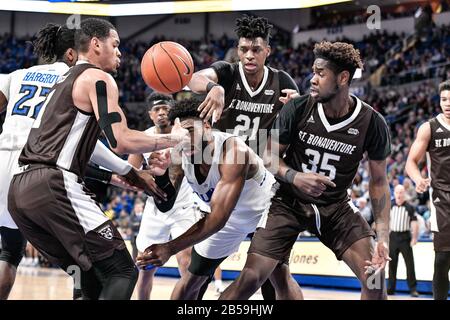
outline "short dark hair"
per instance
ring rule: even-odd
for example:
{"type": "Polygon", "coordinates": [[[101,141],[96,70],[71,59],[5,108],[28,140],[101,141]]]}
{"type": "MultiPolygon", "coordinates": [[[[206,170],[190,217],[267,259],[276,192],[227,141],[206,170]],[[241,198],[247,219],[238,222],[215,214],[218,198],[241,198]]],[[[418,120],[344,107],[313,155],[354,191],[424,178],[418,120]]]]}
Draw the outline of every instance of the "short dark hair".
{"type": "Polygon", "coordinates": [[[150,111],[155,104],[155,102],[164,102],[169,105],[172,106],[174,102],[172,96],[164,94],[157,92],[152,92],[146,99],[148,111],[150,111]]]}
{"type": "Polygon", "coordinates": [[[56,59],[57,60],[62,59],[66,51],[70,48],[75,48],[75,29],[70,29],[65,25],[60,25],[52,23],[48,23],[47,25],[38,31],[36,38],[33,42],[34,52],[46,62],[51,62],[56,59]]]}
{"type": "Polygon", "coordinates": [[[75,37],[75,42],[76,50],[80,52],[87,52],[89,48],[89,44],[92,38],[96,37],[102,40],[106,39],[109,35],[111,30],[117,30],[109,21],[103,19],[95,18],[89,18],[84,20],[80,24],[80,28],[76,30],[75,37]]]}
{"type": "Polygon", "coordinates": [[[197,109],[201,103],[201,101],[195,98],[190,98],[182,100],[175,102],[173,107],[170,110],[168,116],[169,119],[172,123],[177,117],[181,120],[188,118],[200,118],[200,113],[197,109]]]}
{"type": "Polygon", "coordinates": [[[263,38],[267,42],[269,42],[270,36],[270,32],[274,25],[269,24],[267,19],[262,17],[254,17],[246,15],[242,15],[244,17],[236,19],[236,27],[235,32],[239,38],[245,38],[254,39],[259,37],[263,38]]]}
{"type": "Polygon", "coordinates": [[[326,60],[332,63],[331,67],[335,73],[339,73],[345,70],[350,73],[350,83],[353,76],[357,68],[363,69],[363,63],[361,59],[359,50],[354,48],[355,47],[351,44],[343,42],[333,42],[323,41],[319,43],[316,43],[313,51],[316,59],[321,58],[326,60]]]}
{"type": "Polygon", "coordinates": [[[439,94],[443,92],[442,91],[450,90],[450,80],[447,80],[445,81],[441,83],[440,82],[439,89],[439,94]]]}

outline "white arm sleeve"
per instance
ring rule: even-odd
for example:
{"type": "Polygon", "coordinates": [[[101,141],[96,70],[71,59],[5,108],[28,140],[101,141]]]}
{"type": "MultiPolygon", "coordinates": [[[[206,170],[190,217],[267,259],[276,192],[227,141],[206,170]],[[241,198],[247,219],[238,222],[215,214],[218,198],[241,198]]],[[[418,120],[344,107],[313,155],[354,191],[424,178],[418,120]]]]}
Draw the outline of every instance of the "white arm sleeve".
{"type": "Polygon", "coordinates": [[[128,173],[132,168],[131,164],[117,156],[104,145],[101,141],[97,141],[95,148],[90,160],[96,164],[112,171],[120,175],[124,175],[128,173]]]}

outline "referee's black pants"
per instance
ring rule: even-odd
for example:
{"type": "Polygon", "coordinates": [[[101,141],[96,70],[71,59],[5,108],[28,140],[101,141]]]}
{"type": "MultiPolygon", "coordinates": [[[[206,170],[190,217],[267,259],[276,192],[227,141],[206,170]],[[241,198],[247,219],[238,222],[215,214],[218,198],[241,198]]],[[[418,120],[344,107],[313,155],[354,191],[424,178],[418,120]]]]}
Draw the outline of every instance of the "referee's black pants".
{"type": "Polygon", "coordinates": [[[390,232],[389,252],[392,259],[389,263],[389,270],[388,293],[392,293],[395,292],[396,284],[396,279],[399,253],[401,253],[405,261],[406,268],[407,274],[407,281],[409,288],[410,292],[416,291],[416,278],[415,273],[413,253],[411,245],[411,235],[409,230],[405,232],[390,232]]]}

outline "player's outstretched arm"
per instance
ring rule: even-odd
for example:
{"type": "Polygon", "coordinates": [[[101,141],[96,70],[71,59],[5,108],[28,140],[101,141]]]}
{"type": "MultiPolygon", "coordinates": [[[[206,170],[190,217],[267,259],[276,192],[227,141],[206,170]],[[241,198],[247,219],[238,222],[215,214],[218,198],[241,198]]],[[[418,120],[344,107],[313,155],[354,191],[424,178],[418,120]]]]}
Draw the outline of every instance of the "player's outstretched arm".
{"type": "Polygon", "coordinates": [[[373,215],[374,215],[377,238],[377,242],[374,255],[371,262],[366,262],[377,269],[384,269],[386,263],[390,260],[389,255],[389,230],[390,208],[390,191],[386,171],[386,160],[369,160],[370,179],[369,184],[369,195],[371,200],[373,215]]]}
{"type": "Polygon", "coordinates": [[[121,154],[126,153],[145,153],[177,145],[184,138],[177,133],[152,135],[134,130],[128,129],[126,118],[118,104],[118,88],[112,76],[98,69],[88,69],[79,76],[74,85],[73,94],[75,105],[80,109],[87,112],[94,112],[100,126],[104,132],[114,152],[121,154]]]}
{"type": "Polygon", "coordinates": [[[430,185],[431,179],[427,178],[423,178],[420,172],[419,164],[423,159],[426,153],[431,137],[431,128],[429,122],[424,122],[420,127],[417,133],[416,139],[414,141],[410,149],[406,163],[405,170],[408,175],[414,182],[416,186],[416,191],[420,193],[425,192],[430,185]]]}
{"type": "Polygon", "coordinates": [[[144,254],[139,256],[137,264],[141,267],[150,264],[157,266],[163,265],[174,254],[204,240],[224,227],[237,203],[241,192],[244,186],[249,166],[248,161],[249,158],[248,149],[236,142],[230,150],[232,154],[227,156],[223,164],[218,165],[221,177],[214,191],[211,201],[211,212],[195,224],[183,234],[177,238],[165,244],[155,244],[149,247],[145,250],[144,254]],[[245,159],[244,163],[240,164],[238,160],[242,160],[245,159]]]}
{"type": "Polygon", "coordinates": [[[218,76],[216,72],[213,68],[208,68],[194,73],[188,85],[190,89],[196,93],[207,93],[205,100],[201,103],[198,109],[201,112],[200,117],[205,119],[206,121],[213,117],[213,122],[214,122],[220,119],[224,106],[225,91],[223,87],[218,84],[218,76]]]}

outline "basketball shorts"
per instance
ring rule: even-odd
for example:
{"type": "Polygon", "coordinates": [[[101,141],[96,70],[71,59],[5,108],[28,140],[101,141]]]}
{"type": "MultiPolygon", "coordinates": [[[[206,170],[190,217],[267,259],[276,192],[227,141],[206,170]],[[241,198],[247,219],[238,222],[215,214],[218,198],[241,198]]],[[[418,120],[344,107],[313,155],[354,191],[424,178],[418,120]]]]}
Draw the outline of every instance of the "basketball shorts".
{"type": "Polygon", "coordinates": [[[121,250],[126,248],[123,240],[118,231],[107,217],[81,182],[77,175],[67,171],[41,165],[32,165],[24,172],[14,175],[10,187],[8,199],[8,207],[12,217],[27,240],[51,262],[64,268],[71,265],[78,265],[84,271],[90,270],[93,263],[107,258],[113,255],[115,249],[121,250]]]}
{"type": "Polygon", "coordinates": [[[430,208],[431,214],[430,219],[431,225],[431,229],[433,233],[433,239],[434,247],[435,251],[450,251],[450,192],[442,190],[436,189],[430,189],[430,208]]]}
{"type": "Polygon", "coordinates": [[[296,199],[290,199],[284,196],[280,197],[278,195],[273,198],[267,219],[257,231],[252,240],[248,253],[256,253],[279,261],[283,263],[288,263],[291,250],[298,237],[299,233],[306,230],[316,235],[321,241],[324,244],[333,251],[339,261],[344,253],[352,244],[358,240],[366,237],[375,236],[375,234],[350,200],[345,200],[325,206],[317,206],[313,204],[306,204],[302,203],[296,199]]]}
{"type": "Polygon", "coordinates": [[[185,232],[201,218],[201,213],[198,207],[193,204],[177,208],[164,213],[157,210],[148,209],[151,204],[147,203],[143,214],[139,231],[136,241],[137,249],[141,252],[145,251],[146,248],[153,244],[165,243],[172,239],[176,238],[185,232]]]}

